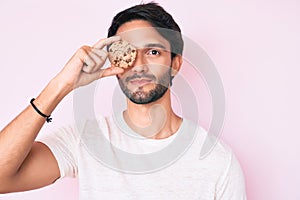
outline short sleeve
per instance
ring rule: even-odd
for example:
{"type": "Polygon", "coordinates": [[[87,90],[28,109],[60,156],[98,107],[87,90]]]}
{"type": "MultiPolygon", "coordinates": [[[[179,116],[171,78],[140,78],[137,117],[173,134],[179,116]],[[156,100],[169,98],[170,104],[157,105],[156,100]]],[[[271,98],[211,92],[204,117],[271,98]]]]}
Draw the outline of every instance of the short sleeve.
{"type": "Polygon", "coordinates": [[[56,159],[58,163],[60,172],[60,178],[67,177],[76,177],[77,175],[78,168],[77,167],[77,161],[78,139],[79,141],[78,136],[74,128],[75,127],[68,126],[70,127],[65,127],[61,128],[54,132],[38,137],[37,141],[41,142],[48,146],[51,151],[56,159]]]}
{"type": "Polygon", "coordinates": [[[216,199],[219,200],[245,200],[247,199],[246,195],[245,186],[244,176],[242,170],[238,161],[232,152],[231,151],[230,157],[230,161],[223,175],[218,182],[217,185],[216,199]]]}

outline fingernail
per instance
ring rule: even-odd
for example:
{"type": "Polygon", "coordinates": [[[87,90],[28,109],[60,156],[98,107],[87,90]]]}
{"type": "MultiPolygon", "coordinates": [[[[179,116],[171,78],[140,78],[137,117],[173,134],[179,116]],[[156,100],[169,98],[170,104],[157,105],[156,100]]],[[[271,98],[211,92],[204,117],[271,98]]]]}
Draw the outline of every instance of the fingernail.
{"type": "Polygon", "coordinates": [[[110,38],[114,39],[118,40],[122,38],[121,37],[117,35],[113,36],[110,38]]]}

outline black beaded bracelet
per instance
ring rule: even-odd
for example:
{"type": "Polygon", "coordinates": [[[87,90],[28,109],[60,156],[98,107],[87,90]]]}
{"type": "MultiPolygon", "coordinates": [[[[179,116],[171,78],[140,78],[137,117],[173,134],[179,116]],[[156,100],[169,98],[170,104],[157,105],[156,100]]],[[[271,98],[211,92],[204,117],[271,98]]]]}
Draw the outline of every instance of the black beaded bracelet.
{"type": "Polygon", "coordinates": [[[51,115],[48,116],[44,114],[35,106],[33,102],[35,99],[36,98],[32,98],[30,102],[30,103],[37,113],[41,115],[41,116],[46,118],[47,123],[51,122],[52,120],[52,118],[50,118],[51,115]]]}

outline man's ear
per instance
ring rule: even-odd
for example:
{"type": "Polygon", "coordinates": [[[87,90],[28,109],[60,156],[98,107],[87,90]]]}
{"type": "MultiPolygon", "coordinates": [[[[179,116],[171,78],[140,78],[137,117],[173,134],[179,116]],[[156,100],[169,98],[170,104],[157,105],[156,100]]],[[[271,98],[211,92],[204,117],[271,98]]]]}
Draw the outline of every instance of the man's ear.
{"type": "Polygon", "coordinates": [[[171,76],[173,77],[177,74],[181,67],[183,61],[182,60],[182,56],[180,55],[175,55],[177,56],[173,57],[172,62],[172,67],[171,76]]]}

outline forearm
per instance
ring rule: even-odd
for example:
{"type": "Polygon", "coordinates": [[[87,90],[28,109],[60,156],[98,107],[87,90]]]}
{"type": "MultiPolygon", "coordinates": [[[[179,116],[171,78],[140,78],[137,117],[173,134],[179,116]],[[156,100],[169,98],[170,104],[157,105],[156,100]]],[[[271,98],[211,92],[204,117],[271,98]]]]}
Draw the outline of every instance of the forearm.
{"type": "MultiPolygon", "coordinates": [[[[45,122],[45,118],[38,114],[30,104],[24,111],[23,111],[0,132],[0,179],[8,178],[14,176],[18,171],[26,157],[30,151],[33,143],[41,128],[45,122]]],[[[70,88],[65,86],[55,77],[46,87],[36,99],[34,103],[39,110],[46,115],[50,115],[55,108],[58,104],[71,90],[70,88]]]]}
{"type": "MultiPolygon", "coordinates": [[[[8,186],[7,188],[2,190],[4,192],[12,190],[17,191],[21,188],[32,188],[27,185],[34,187],[46,184],[54,178],[56,178],[55,173],[55,169],[50,172],[46,172],[44,169],[39,169],[33,183],[28,183],[28,175],[33,175],[28,172],[32,166],[40,166],[40,163],[49,161],[50,155],[39,151],[43,147],[40,147],[36,150],[34,158],[28,156],[32,148],[34,141],[46,119],[35,110],[32,105],[30,105],[21,113],[0,132],[0,186],[7,185],[8,181],[12,186],[17,180],[20,184],[20,180],[27,183],[16,188],[8,186]],[[49,180],[44,181],[42,184],[39,183],[41,175],[39,173],[46,173],[49,180]],[[49,156],[44,158],[44,155],[49,156]]],[[[113,76],[124,72],[124,70],[120,68],[112,66],[105,69],[101,69],[107,57],[107,52],[103,50],[103,47],[121,39],[118,37],[112,37],[110,38],[102,39],[92,47],[84,46],[77,50],[64,67],[33,102],[34,104],[44,115],[49,116],[61,100],[71,91],[79,87],[87,85],[96,80],[106,76],[113,76]]]]}

